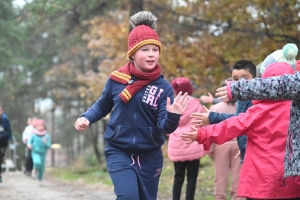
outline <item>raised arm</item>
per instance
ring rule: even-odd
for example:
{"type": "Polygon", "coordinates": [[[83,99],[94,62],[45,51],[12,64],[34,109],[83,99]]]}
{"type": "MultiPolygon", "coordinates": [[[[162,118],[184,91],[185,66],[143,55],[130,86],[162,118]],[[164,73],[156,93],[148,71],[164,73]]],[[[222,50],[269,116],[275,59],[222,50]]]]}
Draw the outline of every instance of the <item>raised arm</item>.
{"type": "Polygon", "coordinates": [[[248,135],[252,134],[251,130],[253,127],[252,125],[256,122],[260,120],[260,118],[266,114],[266,110],[259,106],[255,106],[257,107],[252,107],[248,109],[246,113],[241,113],[237,116],[234,116],[220,123],[200,128],[198,130],[191,132],[183,133],[181,137],[188,143],[190,143],[196,140],[201,144],[203,144],[205,150],[209,150],[210,147],[213,143],[218,144],[222,144],[232,139],[245,133],[248,135]]]}
{"type": "MultiPolygon", "coordinates": [[[[290,100],[300,100],[300,72],[296,72],[298,73],[292,75],[288,74],[280,76],[273,77],[261,79],[259,78],[253,79],[248,81],[244,79],[239,80],[241,81],[230,82],[227,84],[228,98],[230,100],[234,99],[235,100],[239,99],[242,100],[249,100],[258,99],[256,100],[264,99],[279,100],[277,99],[290,100]]],[[[218,96],[223,96],[219,94],[215,94],[218,96]]]]}

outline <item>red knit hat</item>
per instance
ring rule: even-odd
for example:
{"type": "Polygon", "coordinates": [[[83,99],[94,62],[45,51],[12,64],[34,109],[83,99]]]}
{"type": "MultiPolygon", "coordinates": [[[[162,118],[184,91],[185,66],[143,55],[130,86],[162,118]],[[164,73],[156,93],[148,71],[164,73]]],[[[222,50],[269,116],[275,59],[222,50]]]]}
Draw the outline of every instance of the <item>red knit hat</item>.
{"type": "Polygon", "coordinates": [[[155,31],[157,18],[150,12],[148,11],[142,11],[137,13],[130,17],[130,23],[133,28],[133,29],[130,33],[128,39],[128,46],[127,57],[128,59],[132,55],[141,47],[148,44],[153,44],[158,46],[161,53],[162,49],[162,45],[156,32],[155,31]]]}
{"type": "Polygon", "coordinates": [[[179,77],[179,78],[174,79],[171,83],[173,89],[176,95],[181,91],[182,91],[183,95],[186,91],[189,95],[192,95],[193,89],[191,82],[188,78],[183,77],[179,77]]]}

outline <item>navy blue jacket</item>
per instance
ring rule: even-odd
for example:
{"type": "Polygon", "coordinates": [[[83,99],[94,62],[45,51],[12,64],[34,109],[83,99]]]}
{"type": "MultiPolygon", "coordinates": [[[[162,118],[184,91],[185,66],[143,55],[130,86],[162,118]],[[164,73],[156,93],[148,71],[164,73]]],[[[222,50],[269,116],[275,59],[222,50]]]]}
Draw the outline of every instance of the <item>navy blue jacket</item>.
{"type": "Polygon", "coordinates": [[[12,139],[11,129],[9,120],[7,116],[3,113],[1,118],[0,121],[0,125],[1,123],[4,129],[4,131],[0,132],[0,146],[2,147],[6,147],[8,144],[8,140],[11,139],[12,139]]]}
{"type": "MultiPolygon", "coordinates": [[[[104,117],[110,113],[110,120],[107,125],[104,137],[109,147],[116,148],[132,155],[138,155],[150,150],[153,150],[161,147],[164,143],[164,134],[169,134],[175,131],[178,126],[180,118],[180,115],[167,112],[166,107],[167,97],[171,98],[171,104],[174,98],[173,94],[173,90],[169,82],[167,82],[161,75],[158,79],[143,87],[131,98],[127,104],[122,101],[119,95],[126,86],[109,78],[106,83],[105,87],[99,99],[84,113],[80,116],[87,118],[91,124],[104,117]]],[[[137,79],[133,76],[134,83],[137,79]]]]}
{"type": "MultiPolygon", "coordinates": [[[[225,120],[233,116],[237,116],[239,113],[243,113],[246,112],[247,109],[252,106],[252,100],[240,101],[239,99],[237,102],[236,113],[234,114],[229,114],[213,112],[211,111],[209,114],[209,118],[210,124],[215,124],[225,120]]],[[[243,163],[244,158],[246,149],[247,137],[246,135],[242,135],[242,136],[237,137],[237,142],[239,147],[241,163],[243,163]]]]}

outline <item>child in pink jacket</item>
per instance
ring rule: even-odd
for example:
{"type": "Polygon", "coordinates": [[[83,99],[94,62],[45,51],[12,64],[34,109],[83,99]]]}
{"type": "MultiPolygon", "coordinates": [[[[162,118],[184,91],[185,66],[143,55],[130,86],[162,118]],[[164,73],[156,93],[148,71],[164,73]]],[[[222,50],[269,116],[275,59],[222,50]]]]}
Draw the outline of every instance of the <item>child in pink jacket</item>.
{"type": "MultiPolygon", "coordinates": [[[[214,192],[215,200],[222,200],[226,199],[227,193],[228,183],[230,179],[230,200],[242,200],[242,198],[238,197],[237,194],[238,187],[240,175],[240,171],[241,167],[240,158],[236,155],[239,155],[239,149],[237,141],[237,137],[233,139],[228,141],[220,145],[213,144],[210,149],[210,154],[213,159],[215,171],[214,192]]],[[[210,111],[213,111],[219,113],[233,114],[236,113],[236,107],[235,103],[224,102],[220,102],[210,107],[210,111]]]]}
{"type": "MultiPolygon", "coordinates": [[[[191,97],[189,99],[187,108],[183,114],[180,118],[179,125],[177,129],[173,133],[169,135],[168,148],[168,155],[170,159],[174,162],[174,167],[175,171],[173,187],[173,200],[180,200],[181,193],[181,189],[185,179],[185,173],[187,173],[186,200],[193,200],[195,193],[196,185],[200,162],[200,158],[206,155],[206,153],[203,149],[203,145],[200,145],[196,143],[191,144],[187,144],[179,137],[182,133],[190,130],[190,123],[194,119],[190,118],[190,114],[196,112],[203,112],[203,108],[200,102],[201,100],[191,97]]],[[[193,91],[192,85],[189,79],[184,77],[180,77],[175,79],[171,83],[172,87],[176,97],[180,91],[188,93],[191,96],[193,91]]]]}
{"type": "MultiPolygon", "coordinates": [[[[300,197],[300,177],[291,177],[284,179],[284,161],[285,147],[289,122],[291,101],[287,101],[255,100],[252,105],[246,112],[230,118],[220,123],[204,127],[198,129],[194,128],[194,132],[183,133],[182,137],[188,144],[196,140],[203,145],[206,151],[214,143],[221,144],[245,133],[248,137],[247,146],[247,150],[241,172],[238,192],[238,196],[256,199],[291,199],[300,197]]],[[[278,62],[268,66],[261,77],[263,78],[285,74],[293,74],[294,72],[292,68],[288,63],[278,62]]]]}

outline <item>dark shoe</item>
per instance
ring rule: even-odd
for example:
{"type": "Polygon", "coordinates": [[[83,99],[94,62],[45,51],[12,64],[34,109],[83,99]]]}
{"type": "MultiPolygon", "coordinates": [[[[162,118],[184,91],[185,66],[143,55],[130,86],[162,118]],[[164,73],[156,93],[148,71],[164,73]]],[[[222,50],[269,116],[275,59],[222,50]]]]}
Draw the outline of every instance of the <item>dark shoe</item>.
{"type": "Polygon", "coordinates": [[[32,175],[27,171],[24,171],[24,174],[28,176],[32,175]]]}

